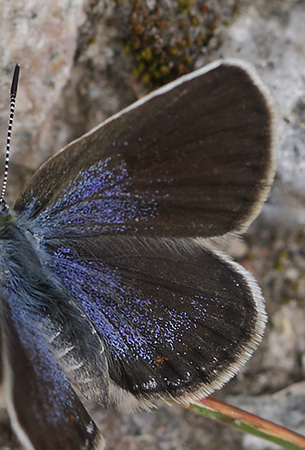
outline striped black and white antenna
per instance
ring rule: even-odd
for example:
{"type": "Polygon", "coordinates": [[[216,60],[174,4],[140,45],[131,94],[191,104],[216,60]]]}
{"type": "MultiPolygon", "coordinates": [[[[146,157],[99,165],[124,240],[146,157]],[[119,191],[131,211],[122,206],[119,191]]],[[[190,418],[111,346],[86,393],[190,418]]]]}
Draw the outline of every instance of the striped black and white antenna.
{"type": "Polygon", "coordinates": [[[10,145],[14,118],[16,97],[17,93],[18,82],[20,70],[20,65],[16,64],[13,76],[10,93],[10,110],[8,126],[6,146],[5,163],[3,179],[2,188],[0,199],[0,211],[4,211],[8,209],[8,207],[4,199],[5,194],[6,190],[9,166],[10,152],[10,145]]]}

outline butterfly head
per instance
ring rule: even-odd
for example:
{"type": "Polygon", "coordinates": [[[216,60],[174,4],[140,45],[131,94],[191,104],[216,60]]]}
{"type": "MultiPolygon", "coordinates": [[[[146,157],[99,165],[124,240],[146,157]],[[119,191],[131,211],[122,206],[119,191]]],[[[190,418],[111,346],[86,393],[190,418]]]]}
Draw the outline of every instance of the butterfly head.
{"type": "Polygon", "coordinates": [[[2,225],[12,218],[12,213],[10,209],[7,204],[4,201],[0,203],[0,227],[2,227],[2,225]]]}

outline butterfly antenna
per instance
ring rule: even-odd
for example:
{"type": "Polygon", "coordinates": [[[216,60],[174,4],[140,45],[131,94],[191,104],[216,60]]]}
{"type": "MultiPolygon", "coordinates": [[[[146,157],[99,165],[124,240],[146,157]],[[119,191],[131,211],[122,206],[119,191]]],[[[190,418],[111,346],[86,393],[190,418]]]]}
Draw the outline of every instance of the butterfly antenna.
{"type": "Polygon", "coordinates": [[[3,179],[1,196],[0,197],[0,210],[4,210],[9,209],[4,199],[7,183],[9,165],[10,153],[10,144],[13,125],[14,116],[15,110],[15,104],[17,91],[19,75],[20,71],[20,65],[16,64],[13,76],[10,93],[10,112],[8,126],[6,146],[5,165],[3,179]]]}

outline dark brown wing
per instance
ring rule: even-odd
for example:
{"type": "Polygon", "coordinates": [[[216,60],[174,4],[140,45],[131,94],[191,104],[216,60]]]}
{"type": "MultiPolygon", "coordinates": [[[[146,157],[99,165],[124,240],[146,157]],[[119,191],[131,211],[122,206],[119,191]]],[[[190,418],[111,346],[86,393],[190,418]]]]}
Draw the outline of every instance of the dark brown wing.
{"type": "Polygon", "coordinates": [[[231,61],[215,63],[177,80],[145,97],[108,120],[81,138],[72,143],[42,166],[34,176],[15,204],[15,210],[34,220],[37,229],[47,238],[51,238],[75,235],[120,234],[133,234],[160,237],[209,237],[244,230],[257,214],[269,190],[273,176],[274,155],[272,147],[272,114],[269,99],[257,76],[246,66],[231,61]]]}

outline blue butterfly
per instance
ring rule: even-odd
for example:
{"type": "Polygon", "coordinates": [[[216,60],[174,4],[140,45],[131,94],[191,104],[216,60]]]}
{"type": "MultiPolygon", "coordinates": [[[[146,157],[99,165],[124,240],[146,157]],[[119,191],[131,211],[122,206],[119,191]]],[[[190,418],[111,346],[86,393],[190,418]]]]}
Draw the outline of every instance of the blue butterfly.
{"type": "MultiPolygon", "coordinates": [[[[212,238],[245,231],[259,211],[270,190],[274,173],[273,114],[268,94],[252,69],[237,61],[219,61],[183,77],[146,96],[71,143],[47,162],[38,170],[10,209],[3,200],[6,180],[0,206],[1,304],[1,346],[2,374],[6,404],[13,428],[25,449],[48,450],[100,449],[105,445],[101,434],[83,405],[81,398],[105,406],[133,407],[138,404],[149,405],[160,399],[170,399],[185,403],[209,395],[230,379],[247,360],[261,340],[266,320],[263,298],[256,282],[247,271],[213,247],[212,238]]],[[[14,106],[18,75],[14,76],[11,101],[14,106]]]]}

